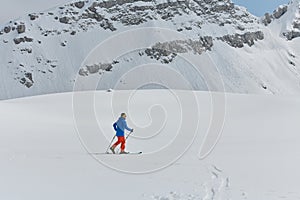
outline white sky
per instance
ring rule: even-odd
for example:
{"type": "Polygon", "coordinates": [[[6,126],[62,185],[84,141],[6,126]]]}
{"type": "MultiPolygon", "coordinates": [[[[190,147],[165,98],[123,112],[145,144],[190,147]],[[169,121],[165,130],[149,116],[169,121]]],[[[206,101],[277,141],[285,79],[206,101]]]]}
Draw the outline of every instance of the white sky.
{"type": "Polygon", "coordinates": [[[56,6],[70,1],[71,0],[0,0],[0,24],[4,24],[12,20],[30,13],[43,11],[56,6]]]}

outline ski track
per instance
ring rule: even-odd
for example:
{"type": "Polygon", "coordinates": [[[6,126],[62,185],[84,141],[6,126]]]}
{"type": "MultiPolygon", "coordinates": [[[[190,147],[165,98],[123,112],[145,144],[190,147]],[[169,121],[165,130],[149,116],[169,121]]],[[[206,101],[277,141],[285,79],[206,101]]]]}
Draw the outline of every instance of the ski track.
{"type": "MultiPolygon", "coordinates": [[[[218,168],[214,165],[212,165],[207,167],[208,172],[211,174],[211,179],[205,182],[199,187],[195,188],[195,193],[191,194],[180,193],[178,192],[172,191],[165,195],[153,195],[151,196],[153,200],[218,200],[229,200],[231,199],[230,194],[230,189],[231,191],[229,178],[223,173],[221,169],[218,168]]],[[[245,192],[241,192],[241,197],[243,197],[243,199],[248,199],[246,198],[246,194],[245,192]]]]}

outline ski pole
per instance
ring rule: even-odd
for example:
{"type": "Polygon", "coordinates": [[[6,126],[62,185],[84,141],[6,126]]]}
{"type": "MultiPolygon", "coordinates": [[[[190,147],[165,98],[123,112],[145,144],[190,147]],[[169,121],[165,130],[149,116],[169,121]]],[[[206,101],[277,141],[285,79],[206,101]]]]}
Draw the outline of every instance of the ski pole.
{"type": "Polygon", "coordinates": [[[116,136],[115,134],[111,141],[106,151],[107,154],[109,149],[110,148],[112,143],[114,140],[116,136]]]}
{"type": "Polygon", "coordinates": [[[126,136],[126,141],[130,135],[131,135],[133,131],[129,131],[131,132],[126,136]]]}

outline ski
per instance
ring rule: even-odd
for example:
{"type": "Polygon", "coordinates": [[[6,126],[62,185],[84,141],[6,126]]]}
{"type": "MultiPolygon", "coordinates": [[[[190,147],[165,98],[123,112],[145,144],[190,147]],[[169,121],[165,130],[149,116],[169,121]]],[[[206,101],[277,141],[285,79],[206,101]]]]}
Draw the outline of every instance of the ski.
{"type": "Polygon", "coordinates": [[[106,152],[102,153],[88,153],[91,155],[138,155],[143,153],[141,152],[128,152],[128,154],[114,154],[111,152],[106,152]]]}
{"type": "MultiPolygon", "coordinates": [[[[136,154],[134,155],[142,154],[142,152],[128,152],[128,154],[134,154],[132,155],[136,154]]],[[[120,154],[123,155],[127,155],[125,154],[120,154]]]]}

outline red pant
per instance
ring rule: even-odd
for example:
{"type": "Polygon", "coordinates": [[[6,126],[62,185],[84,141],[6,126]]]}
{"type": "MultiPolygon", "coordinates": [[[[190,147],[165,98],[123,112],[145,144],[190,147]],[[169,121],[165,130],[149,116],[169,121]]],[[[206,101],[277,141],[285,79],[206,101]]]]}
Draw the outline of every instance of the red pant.
{"type": "Polygon", "coordinates": [[[112,145],[114,146],[112,147],[115,147],[119,145],[121,142],[121,150],[122,152],[125,148],[125,137],[123,136],[118,136],[118,141],[112,145]]]}

